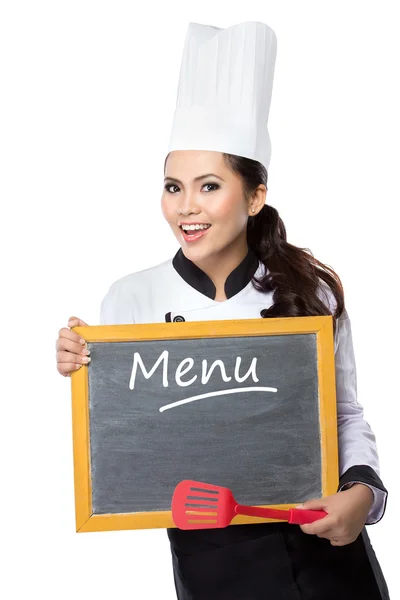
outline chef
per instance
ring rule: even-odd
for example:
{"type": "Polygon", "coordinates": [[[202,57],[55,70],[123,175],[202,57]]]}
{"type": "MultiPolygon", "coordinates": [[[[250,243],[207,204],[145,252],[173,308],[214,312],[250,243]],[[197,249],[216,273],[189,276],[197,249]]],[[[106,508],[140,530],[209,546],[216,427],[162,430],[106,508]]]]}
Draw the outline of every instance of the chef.
{"type": "Polygon", "coordinates": [[[340,482],[338,493],[319,504],[321,499],[312,500],[309,508],[325,508],[329,516],[315,524],[300,527],[281,523],[237,525],[218,530],[182,531],[176,528],[168,530],[177,596],[181,600],[328,600],[332,598],[372,600],[389,597],[384,579],[364,526],[378,522],[385,512],[387,492],[380,478],[375,436],[363,416],[363,410],[357,399],[355,363],[349,316],[344,306],[343,291],[334,273],[300,249],[287,243],[285,227],[276,210],[266,203],[267,177],[272,147],[267,127],[277,46],[275,32],[268,26],[258,22],[246,22],[225,29],[193,23],[189,25],[183,53],[176,106],[165,168],[162,212],[181,246],[174,256],[151,268],[127,275],[112,284],[101,305],[101,324],[170,323],[206,320],[265,318],[276,316],[333,314],[335,326],[335,358],[339,445],[340,482]],[[346,525],[339,529],[334,517],[341,514],[346,525]],[[326,531],[320,528],[326,518],[326,531]]]}

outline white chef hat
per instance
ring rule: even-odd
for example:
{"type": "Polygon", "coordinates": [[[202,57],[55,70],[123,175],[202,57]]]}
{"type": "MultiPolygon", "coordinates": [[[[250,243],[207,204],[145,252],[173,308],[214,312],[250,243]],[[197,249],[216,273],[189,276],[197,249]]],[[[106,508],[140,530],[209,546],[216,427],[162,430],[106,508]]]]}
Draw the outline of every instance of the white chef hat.
{"type": "Polygon", "coordinates": [[[225,29],[194,23],[189,24],[183,52],[176,105],[168,151],[189,149],[200,150],[213,150],[250,158],[260,162],[268,169],[271,153],[271,144],[267,126],[271,97],[277,46],[276,35],[270,27],[260,22],[245,22],[225,29]]]}

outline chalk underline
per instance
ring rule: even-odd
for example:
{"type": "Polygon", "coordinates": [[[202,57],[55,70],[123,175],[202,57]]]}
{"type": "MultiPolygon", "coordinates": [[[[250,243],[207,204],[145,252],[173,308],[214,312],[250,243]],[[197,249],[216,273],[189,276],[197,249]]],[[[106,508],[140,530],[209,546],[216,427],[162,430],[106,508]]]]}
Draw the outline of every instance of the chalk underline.
{"type": "Polygon", "coordinates": [[[246,388],[230,389],[207,393],[191,397],[162,406],[159,410],[160,412],[188,403],[202,399],[215,396],[248,392],[277,392],[277,388],[269,387],[250,387],[246,388]]]}

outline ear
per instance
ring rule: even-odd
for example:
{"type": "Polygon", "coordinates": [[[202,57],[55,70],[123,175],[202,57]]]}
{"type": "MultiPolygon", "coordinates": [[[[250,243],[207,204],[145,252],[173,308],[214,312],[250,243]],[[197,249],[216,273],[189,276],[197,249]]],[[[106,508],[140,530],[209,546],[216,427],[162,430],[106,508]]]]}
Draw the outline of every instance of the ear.
{"type": "Polygon", "coordinates": [[[265,184],[260,184],[254,191],[251,196],[249,202],[249,216],[256,216],[262,209],[265,203],[266,199],[267,190],[265,184]],[[253,211],[254,208],[254,213],[253,211]]]}

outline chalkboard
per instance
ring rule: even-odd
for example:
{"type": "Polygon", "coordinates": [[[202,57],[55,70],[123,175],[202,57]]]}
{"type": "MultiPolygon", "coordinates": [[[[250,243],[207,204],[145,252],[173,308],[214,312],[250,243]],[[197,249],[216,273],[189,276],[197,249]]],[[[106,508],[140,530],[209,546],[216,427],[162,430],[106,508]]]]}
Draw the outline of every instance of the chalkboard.
{"type": "MultiPolygon", "coordinates": [[[[290,508],[308,499],[336,492],[338,480],[337,431],[332,317],[298,317],[292,318],[87,327],[74,328],[86,340],[91,353],[91,363],[72,374],[76,521],[77,531],[172,527],[171,500],[175,486],[183,479],[193,479],[230,488],[240,504],[290,508]]],[[[237,516],[232,523],[266,522],[260,518],[237,516]]]]}

